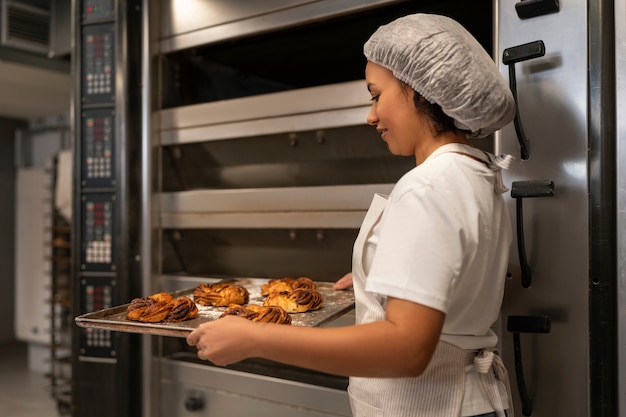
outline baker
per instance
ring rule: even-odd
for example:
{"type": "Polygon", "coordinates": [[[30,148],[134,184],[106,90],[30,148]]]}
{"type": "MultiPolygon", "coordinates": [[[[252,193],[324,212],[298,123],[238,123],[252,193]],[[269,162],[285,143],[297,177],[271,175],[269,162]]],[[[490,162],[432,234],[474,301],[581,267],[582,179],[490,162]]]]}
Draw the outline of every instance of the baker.
{"type": "Polygon", "coordinates": [[[364,46],[366,84],[373,100],[366,122],[377,130],[393,155],[414,156],[416,165],[397,182],[389,196],[375,195],[354,244],[352,272],[336,283],[336,288],[354,287],[356,303],[356,325],[332,328],[313,328],[254,323],[234,316],[203,324],[189,335],[186,342],[198,348],[198,357],[222,366],[255,357],[350,377],[348,390],[354,417],[404,417],[513,416],[508,375],[496,350],[497,336],[490,328],[497,319],[502,301],[512,233],[500,170],[511,165],[511,156],[497,156],[469,146],[468,139],[488,136],[512,121],[516,107],[511,93],[492,59],[468,31],[451,18],[431,14],[415,14],[398,19],[377,29],[364,46]]]}

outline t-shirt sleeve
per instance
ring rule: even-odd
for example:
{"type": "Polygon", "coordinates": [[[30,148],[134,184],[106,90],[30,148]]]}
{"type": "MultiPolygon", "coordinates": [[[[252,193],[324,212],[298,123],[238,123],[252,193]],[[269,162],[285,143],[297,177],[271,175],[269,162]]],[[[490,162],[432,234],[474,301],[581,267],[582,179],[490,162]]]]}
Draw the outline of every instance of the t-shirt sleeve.
{"type": "Polygon", "coordinates": [[[448,313],[450,294],[456,282],[462,262],[463,250],[463,236],[454,207],[450,207],[451,200],[444,194],[425,186],[420,188],[413,188],[396,196],[391,196],[381,220],[380,237],[367,281],[366,290],[385,295],[418,303],[448,313]]]}

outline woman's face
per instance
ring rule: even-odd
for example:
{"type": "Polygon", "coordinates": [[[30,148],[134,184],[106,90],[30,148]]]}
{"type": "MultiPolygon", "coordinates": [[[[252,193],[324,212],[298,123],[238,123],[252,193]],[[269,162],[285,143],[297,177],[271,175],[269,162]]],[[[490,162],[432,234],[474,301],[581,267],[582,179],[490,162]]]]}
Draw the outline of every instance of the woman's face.
{"type": "Polygon", "coordinates": [[[425,145],[421,139],[428,128],[425,116],[415,108],[413,101],[414,91],[409,88],[404,88],[389,69],[368,61],[365,72],[367,87],[372,97],[372,104],[367,119],[368,124],[374,126],[388,146],[391,153],[402,156],[417,155],[420,148],[425,145]]]}

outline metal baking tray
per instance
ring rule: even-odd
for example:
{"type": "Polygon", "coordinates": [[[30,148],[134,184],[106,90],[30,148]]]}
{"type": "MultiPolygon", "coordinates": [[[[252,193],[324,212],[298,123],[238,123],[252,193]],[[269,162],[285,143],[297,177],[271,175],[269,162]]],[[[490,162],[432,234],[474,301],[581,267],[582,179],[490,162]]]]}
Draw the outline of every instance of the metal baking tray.
{"type": "MultiPolygon", "coordinates": [[[[218,319],[227,307],[220,307],[204,306],[197,304],[199,312],[198,317],[186,321],[174,323],[145,323],[130,320],[126,318],[126,310],[129,304],[118,306],[81,315],[75,318],[76,325],[85,328],[100,328],[114,331],[186,338],[189,333],[203,323],[209,321],[218,319]]],[[[292,325],[310,327],[318,327],[340,317],[354,308],[354,294],[352,290],[334,290],[332,282],[316,282],[317,291],[323,295],[323,305],[319,310],[302,313],[291,313],[292,325]]],[[[236,278],[228,281],[245,287],[249,292],[249,304],[262,304],[265,298],[261,293],[261,287],[270,279],[256,278],[236,278]]],[[[187,296],[193,299],[192,293],[195,287],[171,293],[174,297],[187,296]]]]}

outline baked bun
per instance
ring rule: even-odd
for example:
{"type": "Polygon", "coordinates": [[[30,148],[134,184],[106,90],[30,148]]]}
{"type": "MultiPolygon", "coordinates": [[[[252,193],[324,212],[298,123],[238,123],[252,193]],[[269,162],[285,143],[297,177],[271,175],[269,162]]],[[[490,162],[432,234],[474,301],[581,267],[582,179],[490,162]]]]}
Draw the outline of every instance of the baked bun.
{"type": "Polygon", "coordinates": [[[228,307],[220,317],[221,318],[230,315],[242,317],[255,322],[285,324],[291,324],[291,318],[285,310],[278,306],[261,306],[252,304],[247,306],[243,306],[234,304],[228,307]]]}
{"type": "Polygon", "coordinates": [[[272,279],[267,283],[262,285],[261,292],[262,296],[267,296],[271,293],[287,291],[291,291],[299,288],[316,290],[316,286],[313,280],[307,277],[294,278],[288,277],[278,279],[272,279]]]}
{"type": "Polygon", "coordinates": [[[190,298],[186,297],[180,297],[170,302],[172,308],[169,314],[165,319],[166,322],[178,322],[198,317],[198,309],[196,305],[190,298]]]}
{"type": "Polygon", "coordinates": [[[321,294],[317,290],[301,289],[296,289],[289,292],[270,293],[265,300],[263,306],[279,306],[289,313],[299,313],[313,310],[317,310],[321,308],[323,304],[323,299],[321,294]]]}
{"type": "Polygon", "coordinates": [[[227,306],[231,304],[237,304],[241,305],[247,303],[249,299],[249,295],[248,290],[244,287],[239,285],[228,283],[218,283],[216,284],[199,284],[193,292],[194,301],[199,304],[206,306],[227,306]]]}
{"type": "Polygon", "coordinates": [[[161,293],[157,293],[152,295],[148,297],[149,299],[154,301],[157,303],[167,303],[172,302],[173,298],[170,293],[162,292],[161,293]]]}
{"type": "Polygon", "coordinates": [[[131,320],[138,321],[145,310],[151,305],[155,303],[154,301],[147,297],[145,298],[137,298],[133,299],[127,308],[127,318],[131,320]]]}
{"type": "Polygon", "coordinates": [[[169,293],[158,293],[147,297],[133,299],[127,308],[127,318],[131,320],[144,322],[155,323],[166,321],[171,322],[176,322],[191,319],[197,317],[198,313],[197,307],[193,301],[186,297],[181,297],[175,300],[169,293]]]}

